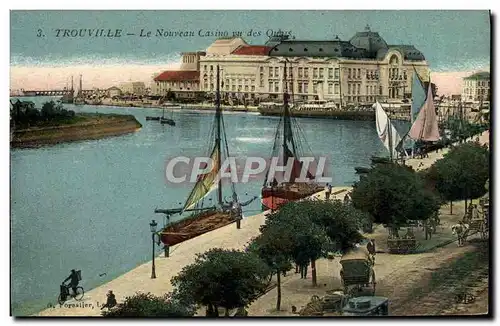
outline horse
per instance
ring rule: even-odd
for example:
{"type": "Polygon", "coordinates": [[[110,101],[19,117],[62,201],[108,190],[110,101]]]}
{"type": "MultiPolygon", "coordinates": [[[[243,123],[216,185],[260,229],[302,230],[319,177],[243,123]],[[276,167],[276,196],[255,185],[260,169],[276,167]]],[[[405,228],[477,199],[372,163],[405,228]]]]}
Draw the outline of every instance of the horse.
{"type": "Polygon", "coordinates": [[[468,235],[469,229],[469,225],[464,223],[460,223],[452,226],[452,234],[456,234],[458,239],[458,245],[459,247],[464,245],[465,242],[468,235]]]}

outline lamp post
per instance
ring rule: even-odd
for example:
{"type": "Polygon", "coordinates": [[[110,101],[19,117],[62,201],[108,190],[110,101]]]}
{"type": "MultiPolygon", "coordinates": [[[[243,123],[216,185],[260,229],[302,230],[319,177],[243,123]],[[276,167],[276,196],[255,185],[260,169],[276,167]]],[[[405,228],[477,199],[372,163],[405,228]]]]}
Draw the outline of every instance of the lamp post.
{"type": "Polygon", "coordinates": [[[151,277],[152,279],[156,278],[155,267],[155,250],[154,252],[155,246],[155,236],[157,224],[155,220],[151,220],[153,221],[150,224],[150,228],[152,235],[152,272],[151,277]]]}

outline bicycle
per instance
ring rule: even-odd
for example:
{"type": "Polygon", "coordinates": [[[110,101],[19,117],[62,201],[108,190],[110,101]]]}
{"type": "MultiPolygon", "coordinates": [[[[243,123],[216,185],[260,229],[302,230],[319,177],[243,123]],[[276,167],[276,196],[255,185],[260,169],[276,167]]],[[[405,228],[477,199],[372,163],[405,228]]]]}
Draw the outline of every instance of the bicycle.
{"type": "Polygon", "coordinates": [[[58,297],[58,302],[60,305],[64,304],[67,300],[69,295],[77,301],[81,301],[82,300],[84,295],[84,291],[83,287],[80,286],[76,287],[76,293],[74,293],[70,294],[70,290],[71,286],[69,285],[61,284],[60,289],[60,293],[58,297]]]}

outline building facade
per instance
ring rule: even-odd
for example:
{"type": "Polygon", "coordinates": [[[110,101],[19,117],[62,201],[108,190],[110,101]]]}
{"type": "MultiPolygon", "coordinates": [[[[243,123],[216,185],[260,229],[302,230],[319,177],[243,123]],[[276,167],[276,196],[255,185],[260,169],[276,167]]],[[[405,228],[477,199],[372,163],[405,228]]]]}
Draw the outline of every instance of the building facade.
{"type": "Polygon", "coordinates": [[[462,101],[469,102],[489,101],[490,89],[490,72],[479,72],[466,77],[463,79],[462,96],[462,101]]]}
{"type": "Polygon", "coordinates": [[[118,97],[122,95],[122,93],[121,89],[115,86],[114,86],[107,89],[107,95],[109,98],[118,97]]]}
{"type": "Polygon", "coordinates": [[[120,87],[119,87],[123,94],[140,96],[145,95],[146,88],[144,82],[128,82],[120,84],[120,87]]]}
{"type": "Polygon", "coordinates": [[[412,45],[388,45],[377,32],[372,32],[367,25],[364,32],[358,32],[348,41],[343,41],[336,37],[331,40],[317,41],[290,39],[286,36],[272,37],[265,45],[250,45],[240,38],[218,39],[203,54],[197,57],[197,67],[199,74],[199,91],[213,93],[216,89],[216,68],[220,66],[221,88],[225,97],[267,100],[281,99],[285,87],[294,98],[303,100],[324,99],[346,104],[370,104],[377,100],[385,102],[399,102],[410,97],[413,71],[416,70],[424,80],[428,80],[429,72],[428,65],[423,54],[412,45]],[[285,61],[288,68],[285,72],[285,61]],[[284,81],[286,72],[286,84],[284,81]]]}

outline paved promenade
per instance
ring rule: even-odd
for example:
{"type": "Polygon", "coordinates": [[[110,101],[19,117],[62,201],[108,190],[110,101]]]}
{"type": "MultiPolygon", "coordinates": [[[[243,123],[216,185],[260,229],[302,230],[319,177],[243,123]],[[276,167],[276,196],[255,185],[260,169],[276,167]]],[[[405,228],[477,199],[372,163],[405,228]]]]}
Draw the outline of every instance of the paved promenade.
{"type": "MultiPolygon", "coordinates": [[[[192,263],[197,253],[202,253],[212,248],[243,249],[250,240],[259,234],[259,228],[265,221],[265,212],[257,215],[246,217],[241,224],[241,229],[237,230],[236,225],[232,224],[182,243],[171,248],[171,254],[169,258],[165,258],[162,253],[155,261],[156,265],[156,279],[151,279],[151,262],[146,263],[105,284],[87,292],[82,301],[78,302],[71,300],[61,307],[56,302],[54,308],[47,309],[36,315],[43,316],[99,316],[101,312],[100,307],[105,302],[107,290],[112,290],[115,294],[118,302],[122,302],[125,298],[139,291],[144,292],[150,292],[156,295],[161,295],[172,291],[171,278],[179,273],[183,267],[192,263]]],[[[409,160],[408,164],[417,165],[418,169],[425,168],[441,157],[446,151],[428,154],[430,158],[409,160]]],[[[351,187],[333,187],[332,192],[332,198],[343,199],[346,193],[351,190],[351,187]]],[[[325,260],[320,262],[318,268],[330,274],[331,263],[325,260]]],[[[265,313],[263,307],[258,305],[252,305],[250,311],[252,315],[265,313]]],[[[409,264],[414,260],[406,257],[402,257],[398,259],[409,264]]],[[[488,136],[484,134],[480,136],[482,143],[488,143],[488,136]]],[[[272,294],[264,296],[269,302],[272,308],[272,294]]],[[[325,193],[321,192],[313,196],[323,198],[325,193]]],[[[285,305],[290,304],[285,298],[285,305]]],[[[81,284],[85,288],[85,280],[81,284]]],[[[322,284],[323,278],[318,281],[322,284]]],[[[393,266],[388,261],[388,266],[393,266]]],[[[296,275],[290,277],[296,278],[296,275]]]]}

